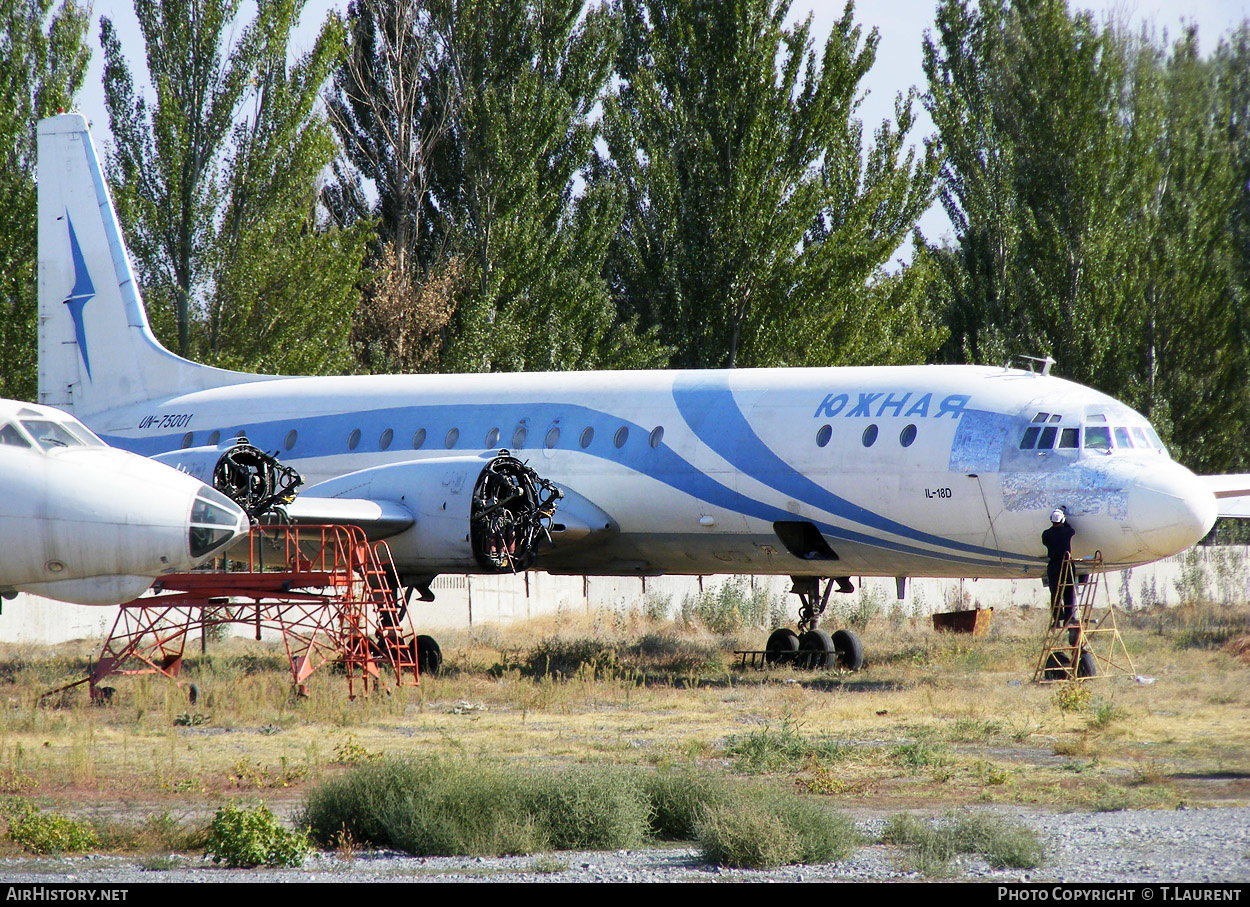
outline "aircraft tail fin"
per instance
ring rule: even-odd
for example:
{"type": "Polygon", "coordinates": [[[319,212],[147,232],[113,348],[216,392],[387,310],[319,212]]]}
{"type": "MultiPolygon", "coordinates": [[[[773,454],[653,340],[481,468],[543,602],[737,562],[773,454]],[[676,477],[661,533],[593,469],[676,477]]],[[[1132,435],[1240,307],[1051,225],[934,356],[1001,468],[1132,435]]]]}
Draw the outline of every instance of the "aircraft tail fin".
{"type": "Polygon", "coordinates": [[[263,377],[212,368],[177,357],[161,346],[151,331],[99,161],[83,115],[65,114],[38,123],[38,287],[39,401],[84,416],[154,398],[259,379],[263,377]]]}

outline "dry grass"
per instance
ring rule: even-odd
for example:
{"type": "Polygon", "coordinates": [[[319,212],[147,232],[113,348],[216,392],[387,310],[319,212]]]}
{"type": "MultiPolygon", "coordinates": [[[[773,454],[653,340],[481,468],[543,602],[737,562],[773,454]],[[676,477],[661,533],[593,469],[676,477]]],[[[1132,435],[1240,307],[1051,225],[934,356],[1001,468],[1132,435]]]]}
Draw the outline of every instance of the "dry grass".
{"type": "Polygon", "coordinates": [[[1250,728],[1243,719],[1250,697],[1246,663],[1217,647],[1192,644],[1197,628],[1210,639],[1250,613],[1245,607],[1216,615],[1121,621],[1140,674],[1155,678],[1151,684],[1099,677],[1076,709],[1062,706],[1053,687],[1029,684],[1042,629],[1042,613],[996,610],[994,630],[984,639],[934,634],[925,621],[871,621],[863,634],[867,668],[856,675],[737,668],[733,647],[763,647],[766,630],[747,630],[730,638],[629,613],[484,628],[441,635],[448,670],[419,687],[348,701],[344,680],[325,671],[314,675],[308,698],[294,697],[280,650],[241,639],[213,645],[208,659],[188,658],[183,677],[203,691],[194,708],[174,683],[151,677],[118,678],[112,706],[91,707],[82,688],[64,698],[63,707],[40,707],[39,694],[84,672],[91,646],[0,648],[0,794],[19,794],[44,807],[109,820],[175,813],[184,829],[207,821],[221,803],[237,798],[263,799],[280,812],[296,807],[310,787],[377,753],[482,757],[497,763],[698,767],[704,771],[761,772],[769,783],[796,787],[842,808],[876,811],[983,803],[1018,803],[1050,808],[1114,808],[1250,801],[1250,728]],[[569,652],[580,647],[614,654],[554,676],[531,665],[534,651],[569,652]],[[749,769],[732,753],[746,741],[760,752],[749,769]],[[784,757],[770,763],[773,743],[784,744],[784,757]]]}

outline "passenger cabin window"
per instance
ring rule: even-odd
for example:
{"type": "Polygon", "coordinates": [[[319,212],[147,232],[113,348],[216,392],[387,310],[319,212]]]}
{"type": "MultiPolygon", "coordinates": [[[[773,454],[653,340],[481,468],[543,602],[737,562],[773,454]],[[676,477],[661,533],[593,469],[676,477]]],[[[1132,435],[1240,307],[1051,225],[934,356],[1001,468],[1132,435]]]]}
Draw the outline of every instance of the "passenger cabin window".
{"type": "Polygon", "coordinates": [[[384,430],[379,439],[379,450],[387,450],[393,441],[394,433],[392,429],[389,428],[384,430]]]}
{"type": "Polygon", "coordinates": [[[1097,425],[1090,425],[1085,427],[1085,449],[1105,451],[1111,451],[1111,435],[1110,430],[1107,426],[1097,425]]]}
{"type": "Polygon", "coordinates": [[[583,431],[580,436],[579,443],[582,449],[587,449],[593,440],[594,434],[594,429],[588,426],[583,431]]]}
{"type": "Polygon", "coordinates": [[[28,449],[32,448],[30,442],[12,424],[6,423],[0,429],[0,445],[11,446],[28,449]]]}
{"type": "Polygon", "coordinates": [[[414,450],[422,447],[426,439],[427,433],[425,428],[420,428],[414,433],[412,441],[412,447],[414,450]]]}
{"type": "Polygon", "coordinates": [[[873,424],[867,427],[864,431],[861,438],[863,446],[870,447],[875,443],[878,435],[878,429],[877,425],[873,424]]]}
{"type": "Polygon", "coordinates": [[[917,427],[913,424],[909,424],[904,428],[900,434],[900,443],[902,447],[910,447],[915,440],[917,433],[917,427]]]}
{"type": "Polygon", "coordinates": [[[816,437],[816,442],[819,447],[823,448],[829,443],[832,433],[832,427],[828,424],[824,424],[818,431],[816,437]]]}

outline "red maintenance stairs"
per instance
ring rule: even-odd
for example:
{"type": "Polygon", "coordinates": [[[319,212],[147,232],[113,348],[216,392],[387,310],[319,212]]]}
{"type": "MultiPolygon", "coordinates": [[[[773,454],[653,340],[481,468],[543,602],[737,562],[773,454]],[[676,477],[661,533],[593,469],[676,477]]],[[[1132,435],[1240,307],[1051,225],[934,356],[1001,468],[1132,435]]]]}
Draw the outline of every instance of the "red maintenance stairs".
{"type": "Polygon", "coordinates": [[[68,686],[89,683],[93,701],[109,695],[99,684],[109,676],[159,673],[175,679],[179,676],[188,634],[199,634],[202,646],[216,628],[231,623],[254,627],[256,640],[266,628],[278,632],[283,640],[297,690],[306,694],[308,678],[326,662],[341,662],[351,699],[392,678],[396,686],[419,684],[418,643],[386,542],[369,543],[361,528],[344,525],[300,526],[255,526],[248,537],[232,546],[226,555],[192,572],[163,576],[146,596],[122,605],[108,640],[86,678],[68,686]]]}

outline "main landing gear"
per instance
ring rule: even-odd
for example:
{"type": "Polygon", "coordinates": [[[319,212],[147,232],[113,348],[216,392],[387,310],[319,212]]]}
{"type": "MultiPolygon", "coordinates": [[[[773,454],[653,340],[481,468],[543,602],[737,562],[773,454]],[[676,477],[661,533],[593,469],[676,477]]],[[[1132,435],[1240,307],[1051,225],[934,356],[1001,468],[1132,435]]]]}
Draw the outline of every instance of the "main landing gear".
{"type": "Polygon", "coordinates": [[[823,593],[821,587],[822,577],[792,577],[793,585],[791,592],[799,596],[800,602],[798,629],[782,628],[776,630],[769,636],[764,655],[767,664],[792,664],[800,668],[815,669],[825,667],[851,671],[861,670],[863,663],[863,648],[858,636],[850,630],[842,629],[831,634],[817,626],[827,606],[829,598],[835,587],[839,593],[851,593],[855,589],[849,577],[823,578],[824,586],[823,593]]]}

